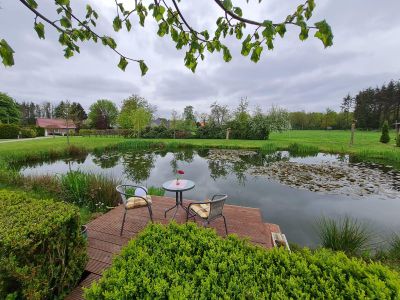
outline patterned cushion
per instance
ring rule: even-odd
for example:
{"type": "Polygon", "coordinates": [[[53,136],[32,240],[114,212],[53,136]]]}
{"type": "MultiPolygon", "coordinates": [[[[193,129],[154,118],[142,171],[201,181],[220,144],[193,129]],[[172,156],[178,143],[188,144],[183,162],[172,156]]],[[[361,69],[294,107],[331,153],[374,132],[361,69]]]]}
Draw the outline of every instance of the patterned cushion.
{"type": "Polygon", "coordinates": [[[131,197],[127,199],[126,208],[126,209],[130,209],[147,206],[149,204],[150,206],[152,203],[152,199],[150,195],[147,195],[147,198],[148,204],[147,204],[145,200],[140,197],[131,197]]]}
{"type": "Polygon", "coordinates": [[[192,204],[190,208],[199,216],[204,219],[208,218],[210,211],[210,204],[192,204]]]}

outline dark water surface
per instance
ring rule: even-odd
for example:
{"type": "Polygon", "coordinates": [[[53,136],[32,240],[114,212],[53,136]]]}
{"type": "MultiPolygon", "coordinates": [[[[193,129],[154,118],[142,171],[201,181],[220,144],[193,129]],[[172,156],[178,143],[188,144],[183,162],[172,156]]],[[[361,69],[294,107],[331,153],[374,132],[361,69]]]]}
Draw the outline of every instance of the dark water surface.
{"type": "MultiPolygon", "coordinates": [[[[225,193],[229,195],[227,204],[232,204],[260,208],[265,222],[279,224],[289,241],[309,246],[314,246],[319,242],[314,226],[317,219],[323,215],[335,218],[348,215],[369,223],[378,236],[386,237],[394,232],[400,233],[400,192],[395,190],[391,198],[376,194],[359,197],[352,195],[341,195],[318,193],[292,187],[264,177],[250,175],[250,167],[264,166],[275,161],[287,161],[305,164],[320,164],[339,163],[349,165],[349,157],[345,156],[322,154],[310,157],[292,157],[286,152],[278,152],[268,155],[255,152],[249,152],[243,151],[243,155],[233,155],[229,152],[225,155],[212,158],[209,150],[186,150],[173,152],[161,151],[134,151],[114,153],[92,154],[78,160],[61,160],[22,167],[21,172],[25,174],[63,174],[71,170],[78,170],[101,174],[119,179],[125,183],[139,183],[146,186],[154,186],[161,187],[162,183],[175,177],[176,170],[181,169],[185,171],[184,178],[192,180],[197,184],[193,190],[184,193],[185,198],[197,200],[202,200],[216,193],[225,193]]],[[[167,191],[166,195],[175,196],[167,191]]],[[[375,168],[380,166],[370,165],[375,168]]]]}

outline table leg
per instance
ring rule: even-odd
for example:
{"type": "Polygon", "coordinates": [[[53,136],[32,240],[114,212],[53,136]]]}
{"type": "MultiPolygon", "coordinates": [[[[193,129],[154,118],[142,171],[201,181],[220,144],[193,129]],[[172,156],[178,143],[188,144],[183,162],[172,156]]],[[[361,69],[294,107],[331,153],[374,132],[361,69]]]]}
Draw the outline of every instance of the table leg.
{"type": "Polygon", "coordinates": [[[180,196],[178,190],[176,193],[176,204],[172,207],[168,209],[166,209],[164,213],[164,217],[166,218],[166,216],[167,212],[168,212],[173,209],[176,208],[175,212],[173,216],[173,218],[175,218],[177,211],[179,207],[180,201],[179,202],[180,197],[178,196],[180,196]]]}

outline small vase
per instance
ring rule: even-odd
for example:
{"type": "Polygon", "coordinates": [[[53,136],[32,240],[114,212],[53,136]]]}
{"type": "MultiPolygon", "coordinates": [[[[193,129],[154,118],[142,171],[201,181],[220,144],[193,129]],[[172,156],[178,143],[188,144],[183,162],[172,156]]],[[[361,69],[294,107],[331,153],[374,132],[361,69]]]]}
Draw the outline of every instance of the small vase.
{"type": "Polygon", "coordinates": [[[179,185],[180,184],[179,179],[178,177],[176,180],[176,185],[179,185]]]}

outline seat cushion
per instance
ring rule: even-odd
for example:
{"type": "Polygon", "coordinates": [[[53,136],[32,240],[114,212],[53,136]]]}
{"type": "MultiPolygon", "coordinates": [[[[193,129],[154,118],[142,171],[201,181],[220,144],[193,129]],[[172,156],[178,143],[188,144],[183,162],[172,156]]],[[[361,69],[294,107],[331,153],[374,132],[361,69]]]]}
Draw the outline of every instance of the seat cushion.
{"type": "Polygon", "coordinates": [[[210,204],[194,204],[190,206],[191,210],[197,214],[199,216],[204,219],[208,218],[210,211],[210,204]]]}
{"type": "Polygon", "coordinates": [[[142,207],[153,204],[152,203],[152,199],[150,195],[148,195],[146,196],[148,203],[142,198],[136,196],[128,198],[125,206],[127,209],[131,209],[141,207],[142,207]]]}

